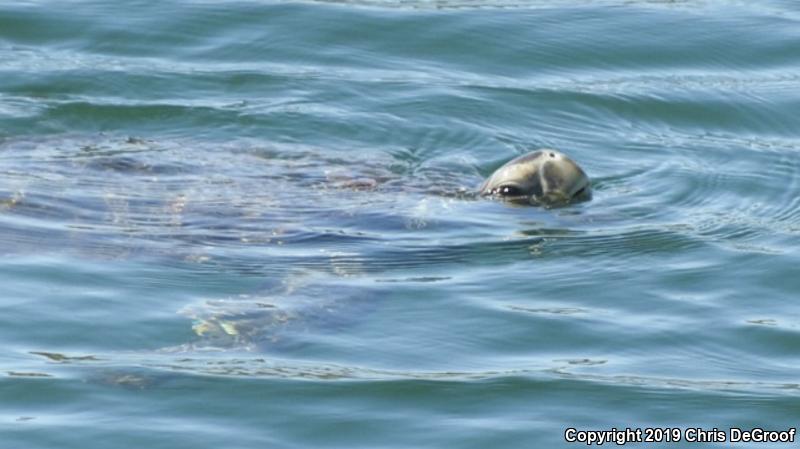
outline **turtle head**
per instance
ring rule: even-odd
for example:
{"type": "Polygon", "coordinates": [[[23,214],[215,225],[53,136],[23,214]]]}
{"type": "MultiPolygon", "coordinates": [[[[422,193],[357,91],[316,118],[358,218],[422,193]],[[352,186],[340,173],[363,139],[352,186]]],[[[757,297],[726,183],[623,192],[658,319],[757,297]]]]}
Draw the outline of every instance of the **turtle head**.
{"type": "Polygon", "coordinates": [[[480,187],[480,194],[504,199],[516,203],[523,203],[550,206],[589,199],[591,195],[589,178],[581,168],[574,161],[564,154],[558,151],[549,149],[543,149],[519,157],[510,161],[495,171],[480,187]]]}

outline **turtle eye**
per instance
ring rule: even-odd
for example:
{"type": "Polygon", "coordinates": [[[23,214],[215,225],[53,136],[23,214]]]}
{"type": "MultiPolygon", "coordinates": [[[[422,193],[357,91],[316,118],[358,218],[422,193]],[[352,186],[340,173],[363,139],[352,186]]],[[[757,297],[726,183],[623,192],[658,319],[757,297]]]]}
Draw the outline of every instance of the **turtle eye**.
{"type": "Polygon", "coordinates": [[[512,185],[502,185],[495,189],[495,193],[501,196],[519,196],[523,195],[522,191],[519,187],[512,185]]]}

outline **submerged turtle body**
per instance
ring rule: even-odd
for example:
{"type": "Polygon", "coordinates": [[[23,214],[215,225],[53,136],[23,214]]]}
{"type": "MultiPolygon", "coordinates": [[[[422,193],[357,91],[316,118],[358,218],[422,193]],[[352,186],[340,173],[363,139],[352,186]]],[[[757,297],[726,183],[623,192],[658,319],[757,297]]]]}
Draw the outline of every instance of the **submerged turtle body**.
{"type": "Polygon", "coordinates": [[[553,206],[591,199],[590,179],[577,163],[563,153],[550,149],[542,149],[513,159],[495,171],[480,187],[480,195],[497,197],[519,204],[553,206]]]}
{"type": "MultiPolygon", "coordinates": [[[[395,290],[382,282],[390,282],[401,258],[403,270],[459,262],[473,250],[471,244],[438,244],[439,239],[412,249],[369,243],[382,242],[385,234],[431,226],[431,235],[452,238],[453,224],[445,215],[459,206],[471,211],[480,194],[547,206],[589,197],[589,181],[584,172],[566,156],[554,150],[539,151],[510,161],[488,178],[478,192],[468,186],[477,184],[480,176],[472,164],[450,159],[423,160],[414,154],[386,154],[368,161],[304,148],[268,148],[234,144],[225,151],[193,142],[158,142],[130,139],[122,141],[100,137],[77,139],[67,138],[0,142],[0,156],[7,155],[4,180],[0,188],[0,225],[3,254],[30,253],[48,247],[83,261],[144,261],[148,271],[161,266],[214,286],[231,285],[231,290],[192,290],[191,300],[166,304],[169,311],[179,310],[192,320],[193,338],[152,346],[164,348],[130,356],[130,364],[136,368],[107,376],[104,382],[141,388],[148,386],[136,369],[147,366],[184,371],[186,357],[171,359],[173,351],[198,354],[207,349],[268,351],[315,343],[323,333],[355,327],[395,290]]],[[[85,358],[64,358],[56,363],[120,365],[126,354],[115,353],[106,357],[114,363],[85,358]]],[[[208,367],[200,362],[192,368],[202,372],[208,367]]],[[[413,281],[430,282],[434,277],[413,281]]]]}
{"type": "Polygon", "coordinates": [[[362,286],[356,287],[343,284],[341,278],[330,278],[326,280],[317,275],[314,280],[255,295],[247,295],[225,299],[205,300],[185,307],[179,312],[193,320],[192,329],[198,338],[196,342],[172,349],[180,351],[207,348],[219,349],[234,348],[247,351],[285,348],[303,343],[308,336],[322,332],[330,332],[352,325],[357,317],[362,317],[372,309],[376,301],[373,289],[362,286]]]}

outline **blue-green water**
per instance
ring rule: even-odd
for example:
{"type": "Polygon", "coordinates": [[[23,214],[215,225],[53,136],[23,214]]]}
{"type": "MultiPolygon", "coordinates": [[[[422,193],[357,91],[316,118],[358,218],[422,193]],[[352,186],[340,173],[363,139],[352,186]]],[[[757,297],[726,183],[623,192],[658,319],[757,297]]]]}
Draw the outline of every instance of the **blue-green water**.
{"type": "MultiPolygon", "coordinates": [[[[784,429],[800,424],[800,4],[792,0],[600,1],[384,0],[309,2],[243,1],[42,1],[4,2],[0,7],[0,399],[0,448],[532,448],[567,446],[563,431],[634,427],[784,429]],[[540,147],[558,148],[577,160],[594,180],[594,200],[557,209],[513,207],[474,197],[481,179],[512,157],[540,147]]],[[[771,447],[761,443],[738,443],[734,447],[771,447]]]]}

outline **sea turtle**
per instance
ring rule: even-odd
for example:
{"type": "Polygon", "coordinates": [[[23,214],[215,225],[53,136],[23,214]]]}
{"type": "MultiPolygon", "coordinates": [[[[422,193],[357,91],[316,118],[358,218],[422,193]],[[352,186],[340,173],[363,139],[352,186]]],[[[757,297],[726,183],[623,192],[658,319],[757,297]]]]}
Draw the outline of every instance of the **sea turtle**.
{"type": "MultiPolygon", "coordinates": [[[[496,170],[479,188],[479,195],[496,197],[518,204],[541,205],[550,207],[591,199],[591,188],[588,176],[575,162],[563,153],[553,149],[541,149],[513,159],[496,170]]],[[[327,316],[337,305],[325,302],[320,295],[320,299],[307,301],[302,308],[295,301],[292,310],[280,309],[274,305],[261,302],[233,301],[218,301],[208,302],[202,307],[185,309],[184,313],[194,319],[193,328],[197,335],[206,340],[234,342],[249,344],[267,338],[274,342],[280,338],[274,329],[288,327],[299,315],[306,319],[313,316],[318,319],[327,316]]],[[[339,188],[364,189],[378,188],[379,182],[373,178],[353,178],[341,175],[336,178],[339,188]]]]}
{"type": "MultiPolygon", "coordinates": [[[[442,245],[434,255],[426,246],[415,252],[401,245],[397,250],[380,239],[396,229],[414,231],[442,217],[442,211],[454,203],[479,199],[481,194],[548,206],[587,198],[590,193],[588,177],[571,159],[554,150],[543,150],[513,159],[490,176],[477,192],[473,187],[481,180],[480,171],[471,163],[454,164],[452,160],[424,162],[414,154],[380,155],[367,162],[351,155],[293,146],[234,143],[224,146],[187,142],[63,137],[34,140],[6,140],[0,144],[0,160],[5,170],[0,196],[0,228],[9,244],[4,252],[36,252],[45,248],[89,259],[145,259],[152,265],[179,268],[188,272],[231,273],[265,280],[254,292],[216,296],[209,294],[176,308],[191,319],[196,341],[165,348],[162,353],[214,348],[246,350],[302,343],[304,329],[311,327],[337,329],[374,308],[376,297],[385,296],[389,285],[371,286],[358,280],[370,274],[389,272],[401,259],[408,264],[448,263],[475,249],[469,245],[442,245]],[[358,251],[371,241],[383,243],[366,257],[358,251]]],[[[67,357],[51,362],[96,363],[90,359],[67,357]]],[[[451,236],[452,229],[445,229],[444,238],[451,236]]]]}
{"type": "Polygon", "coordinates": [[[563,153],[552,149],[542,149],[518,157],[508,162],[498,169],[481,184],[480,191],[481,195],[498,197],[515,203],[550,206],[560,205],[572,202],[591,199],[591,188],[588,176],[575,162],[563,153]]]}

